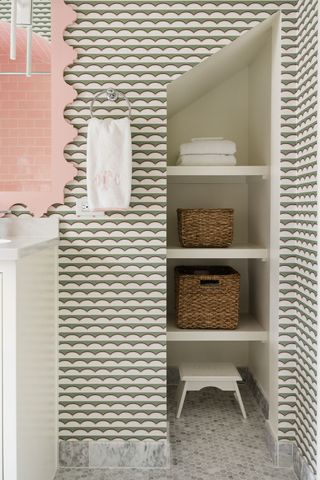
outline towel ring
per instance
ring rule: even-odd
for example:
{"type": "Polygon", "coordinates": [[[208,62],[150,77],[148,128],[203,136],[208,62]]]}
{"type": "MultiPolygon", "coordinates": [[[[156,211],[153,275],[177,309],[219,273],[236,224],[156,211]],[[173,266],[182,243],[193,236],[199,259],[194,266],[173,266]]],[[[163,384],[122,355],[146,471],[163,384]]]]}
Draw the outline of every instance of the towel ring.
{"type": "Polygon", "coordinates": [[[130,102],[126,96],[122,93],[114,89],[111,88],[104,90],[96,94],[93,98],[90,105],[90,115],[92,119],[94,117],[93,112],[93,106],[96,99],[103,95],[106,95],[106,99],[110,101],[115,101],[119,99],[123,99],[126,101],[128,108],[128,117],[130,120],[131,116],[131,106],[130,102]]]}

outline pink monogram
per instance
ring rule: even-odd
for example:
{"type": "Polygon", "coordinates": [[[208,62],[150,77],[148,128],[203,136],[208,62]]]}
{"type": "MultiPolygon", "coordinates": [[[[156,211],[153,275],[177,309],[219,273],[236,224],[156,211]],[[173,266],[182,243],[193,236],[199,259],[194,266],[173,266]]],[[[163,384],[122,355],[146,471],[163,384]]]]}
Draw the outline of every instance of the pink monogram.
{"type": "Polygon", "coordinates": [[[110,170],[105,170],[100,172],[95,176],[94,181],[97,186],[106,190],[109,190],[113,182],[116,186],[120,184],[120,179],[119,174],[116,174],[110,170]]]}

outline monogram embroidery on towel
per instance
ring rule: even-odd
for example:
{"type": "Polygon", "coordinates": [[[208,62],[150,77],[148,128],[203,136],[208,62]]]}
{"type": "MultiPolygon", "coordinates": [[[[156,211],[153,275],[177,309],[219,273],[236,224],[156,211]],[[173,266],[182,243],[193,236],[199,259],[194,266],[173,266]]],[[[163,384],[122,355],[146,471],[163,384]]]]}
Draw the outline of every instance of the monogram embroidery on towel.
{"type": "Polygon", "coordinates": [[[112,184],[119,185],[120,183],[120,178],[119,174],[115,173],[110,170],[103,170],[105,171],[101,171],[94,177],[94,183],[98,186],[96,187],[102,188],[106,190],[109,190],[112,185],[112,184]]]}

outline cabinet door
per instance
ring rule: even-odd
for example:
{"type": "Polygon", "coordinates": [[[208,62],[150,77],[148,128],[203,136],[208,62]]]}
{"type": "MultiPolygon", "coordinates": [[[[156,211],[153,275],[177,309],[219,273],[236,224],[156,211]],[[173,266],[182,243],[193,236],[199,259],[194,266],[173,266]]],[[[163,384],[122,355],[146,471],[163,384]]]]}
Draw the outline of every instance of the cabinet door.
{"type": "Polygon", "coordinates": [[[17,480],[17,430],[16,407],[16,272],[14,262],[3,262],[0,266],[1,284],[0,307],[1,313],[1,368],[0,372],[1,378],[1,413],[2,447],[1,451],[2,459],[2,475],[1,480],[17,480]]]}
{"type": "Polygon", "coordinates": [[[2,371],[3,370],[2,363],[2,357],[3,347],[2,336],[3,314],[3,275],[0,271],[0,350],[0,389],[0,470],[1,480],[4,480],[3,475],[3,412],[2,397],[3,399],[2,390],[3,386],[2,371]]]}

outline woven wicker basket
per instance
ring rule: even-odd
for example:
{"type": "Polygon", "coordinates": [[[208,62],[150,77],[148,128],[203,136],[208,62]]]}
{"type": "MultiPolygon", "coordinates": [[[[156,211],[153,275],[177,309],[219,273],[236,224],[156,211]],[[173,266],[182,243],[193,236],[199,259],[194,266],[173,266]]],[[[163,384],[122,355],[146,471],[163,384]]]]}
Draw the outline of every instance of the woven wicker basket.
{"type": "Polygon", "coordinates": [[[194,266],[180,266],[175,268],[176,300],[176,320],[177,326],[181,328],[200,329],[234,329],[238,326],[239,314],[240,274],[232,268],[227,266],[196,267],[194,266]]]}
{"type": "Polygon", "coordinates": [[[182,247],[206,247],[210,248],[219,247],[227,247],[231,245],[233,238],[233,209],[177,209],[178,224],[179,240],[182,247]]]}

